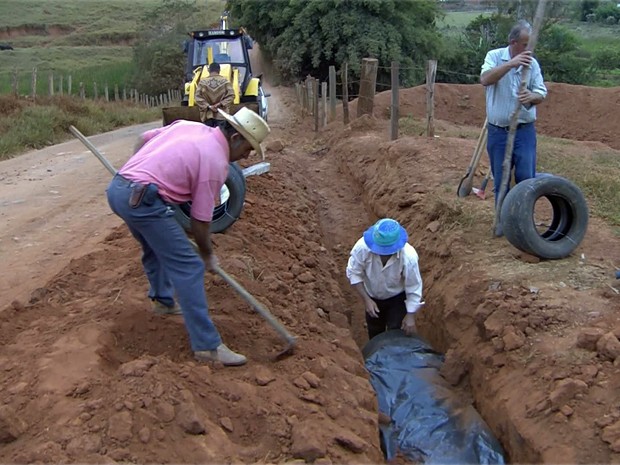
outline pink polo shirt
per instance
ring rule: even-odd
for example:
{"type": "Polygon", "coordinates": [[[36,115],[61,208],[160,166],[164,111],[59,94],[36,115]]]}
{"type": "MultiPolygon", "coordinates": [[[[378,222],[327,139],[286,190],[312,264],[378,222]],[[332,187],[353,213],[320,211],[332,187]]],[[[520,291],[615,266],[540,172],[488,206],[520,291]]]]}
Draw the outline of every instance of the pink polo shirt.
{"type": "Polygon", "coordinates": [[[119,174],[132,181],[157,184],[160,196],[167,202],[178,204],[192,201],[191,216],[201,221],[211,221],[216,199],[228,175],[229,157],[229,148],[227,140],[221,131],[196,122],[178,120],[167,126],[148,131],[143,134],[145,144],[128,161],[119,171],[119,174]]]}

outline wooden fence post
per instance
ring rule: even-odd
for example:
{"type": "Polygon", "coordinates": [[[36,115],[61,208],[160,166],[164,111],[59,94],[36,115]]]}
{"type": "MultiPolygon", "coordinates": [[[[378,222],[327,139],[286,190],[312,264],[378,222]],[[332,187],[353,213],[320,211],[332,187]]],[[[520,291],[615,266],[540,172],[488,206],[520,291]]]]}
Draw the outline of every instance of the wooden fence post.
{"type": "Polygon", "coordinates": [[[61,74],[59,78],[59,82],[58,91],[59,95],[63,96],[61,95],[63,95],[64,88],[63,90],[64,82],[64,78],[62,74],[61,74]]]}
{"type": "Polygon", "coordinates": [[[114,97],[115,101],[119,101],[120,100],[119,93],[119,89],[117,84],[115,84],[114,89],[114,97]]]}
{"type": "Polygon", "coordinates": [[[321,127],[322,127],[326,126],[327,122],[327,99],[328,83],[326,82],[322,82],[321,85],[321,98],[322,102],[321,121],[321,127]]]}
{"type": "Polygon", "coordinates": [[[312,78],[312,95],[313,103],[312,108],[313,106],[314,127],[314,131],[317,132],[319,128],[319,83],[318,79],[312,78]]]}
{"type": "Polygon", "coordinates": [[[348,63],[344,61],[341,73],[342,87],[343,116],[343,121],[345,125],[349,124],[349,118],[348,95],[348,63]]]}
{"type": "Polygon", "coordinates": [[[48,77],[48,92],[49,96],[54,96],[54,80],[53,73],[50,73],[48,77]]]}
{"type": "Polygon", "coordinates": [[[399,63],[395,61],[392,61],[391,66],[391,123],[390,140],[394,140],[398,139],[399,125],[399,63]]]}
{"type": "Polygon", "coordinates": [[[434,137],[434,133],[435,129],[434,124],[434,95],[435,81],[437,66],[437,60],[430,60],[427,62],[426,73],[427,99],[427,137],[434,137]]]}
{"type": "Polygon", "coordinates": [[[362,66],[360,80],[360,94],[358,100],[357,116],[359,117],[365,114],[373,114],[374,98],[376,87],[376,82],[378,66],[378,60],[371,58],[364,58],[362,61],[362,66]]]}
{"type": "Polygon", "coordinates": [[[98,98],[98,88],[96,80],[94,83],[93,81],[94,95],[94,99],[97,100],[98,98]]]}
{"type": "Polygon", "coordinates": [[[308,99],[308,114],[313,115],[314,106],[313,85],[313,81],[311,76],[306,77],[306,83],[308,99]]]}
{"type": "Polygon", "coordinates": [[[85,93],[85,87],[83,82],[79,82],[79,95],[82,100],[83,100],[86,98],[85,93]]]}
{"type": "Polygon", "coordinates": [[[12,91],[13,95],[17,97],[19,92],[18,89],[18,73],[17,68],[14,68],[12,74],[12,91]]]}
{"type": "Polygon", "coordinates": [[[36,101],[37,89],[37,67],[33,67],[32,74],[31,87],[31,91],[32,99],[36,101]]]}
{"type": "Polygon", "coordinates": [[[335,120],[336,116],[336,71],[335,66],[329,66],[329,90],[330,112],[330,122],[335,120]]]}
{"type": "Polygon", "coordinates": [[[104,87],[104,91],[105,101],[108,102],[109,102],[109,94],[108,83],[105,83],[104,87]]]}
{"type": "Polygon", "coordinates": [[[68,76],[67,89],[67,93],[70,97],[72,94],[72,75],[69,74],[68,76]]]}
{"type": "Polygon", "coordinates": [[[309,102],[308,98],[309,96],[308,91],[308,87],[307,82],[302,82],[301,84],[302,100],[302,116],[306,116],[309,113],[308,108],[308,102],[309,102]]]}

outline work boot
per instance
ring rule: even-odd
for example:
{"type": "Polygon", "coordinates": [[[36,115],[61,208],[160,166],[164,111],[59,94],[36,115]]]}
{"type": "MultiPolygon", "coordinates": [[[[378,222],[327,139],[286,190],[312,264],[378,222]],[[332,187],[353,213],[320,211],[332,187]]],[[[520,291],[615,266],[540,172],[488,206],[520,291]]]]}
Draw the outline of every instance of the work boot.
{"type": "Polygon", "coordinates": [[[183,313],[179,305],[175,303],[175,305],[171,307],[164,304],[156,300],[153,300],[152,305],[152,309],[154,313],[161,315],[179,315],[183,313]]]}
{"type": "Polygon", "coordinates": [[[247,361],[246,357],[231,350],[225,344],[221,343],[215,350],[199,351],[194,352],[195,358],[200,361],[208,361],[219,362],[226,366],[237,366],[244,365],[247,361]]]}

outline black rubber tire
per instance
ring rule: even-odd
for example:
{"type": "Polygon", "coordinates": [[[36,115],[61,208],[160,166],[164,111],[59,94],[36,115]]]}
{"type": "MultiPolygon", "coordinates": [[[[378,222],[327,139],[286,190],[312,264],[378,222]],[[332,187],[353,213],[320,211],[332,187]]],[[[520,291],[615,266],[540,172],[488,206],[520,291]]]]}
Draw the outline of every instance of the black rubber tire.
{"type": "Polygon", "coordinates": [[[579,188],[572,182],[559,176],[546,174],[520,182],[509,191],[504,200],[501,212],[501,222],[504,234],[508,241],[518,249],[543,259],[559,259],[567,257],[575,250],[584,238],[588,226],[589,213],[585,197],[579,188]],[[537,230],[534,220],[534,210],[536,202],[540,197],[546,197],[551,204],[553,215],[551,226],[542,234],[537,230]]]}
{"type": "MultiPolygon", "coordinates": [[[[229,197],[226,202],[215,207],[212,220],[210,226],[211,233],[222,233],[237,221],[242,211],[244,203],[246,190],[246,185],[245,178],[241,169],[237,164],[233,163],[229,165],[229,171],[225,184],[229,191],[229,197]]],[[[175,218],[188,233],[191,229],[191,202],[175,206],[175,218]]]]}

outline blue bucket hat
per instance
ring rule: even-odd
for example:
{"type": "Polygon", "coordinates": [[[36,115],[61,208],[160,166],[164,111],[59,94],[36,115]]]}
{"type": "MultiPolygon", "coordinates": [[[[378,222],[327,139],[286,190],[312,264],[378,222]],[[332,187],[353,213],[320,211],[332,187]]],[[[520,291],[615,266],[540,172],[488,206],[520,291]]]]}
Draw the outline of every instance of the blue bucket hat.
{"type": "Polygon", "coordinates": [[[380,220],[364,232],[363,237],[366,244],[371,252],[380,255],[391,255],[402,249],[408,241],[408,235],[406,231],[396,220],[385,218],[380,220]]]}

